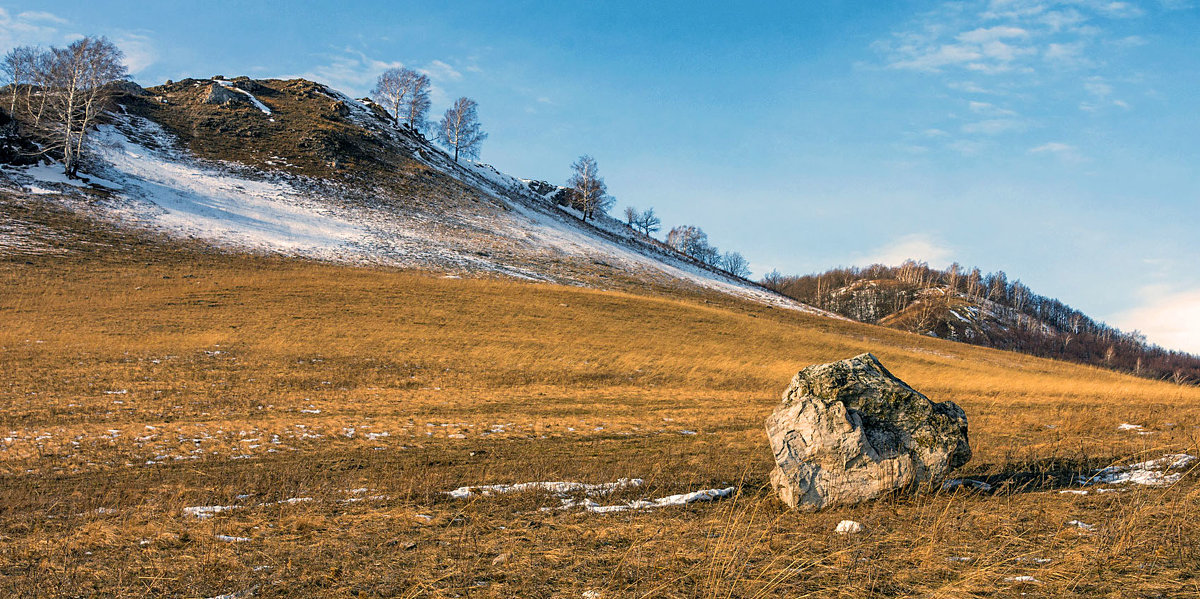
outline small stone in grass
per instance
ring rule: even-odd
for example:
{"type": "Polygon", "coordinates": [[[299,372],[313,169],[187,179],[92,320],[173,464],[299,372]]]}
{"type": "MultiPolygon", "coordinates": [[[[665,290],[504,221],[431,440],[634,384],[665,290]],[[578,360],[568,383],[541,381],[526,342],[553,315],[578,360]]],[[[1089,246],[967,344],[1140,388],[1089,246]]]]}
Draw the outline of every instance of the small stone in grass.
{"type": "Polygon", "coordinates": [[[841,520],[836,527],[835,532],[839,534],[856,534],[863,531],[863,526],[858,522],[850,520],[841,520]]]}

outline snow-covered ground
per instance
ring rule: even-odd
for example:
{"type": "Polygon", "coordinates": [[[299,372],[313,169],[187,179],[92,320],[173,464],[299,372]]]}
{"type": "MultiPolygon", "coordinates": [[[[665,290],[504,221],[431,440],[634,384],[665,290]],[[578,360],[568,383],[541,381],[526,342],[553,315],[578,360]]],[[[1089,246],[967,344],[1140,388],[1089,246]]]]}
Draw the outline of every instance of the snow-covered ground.
{"type": "MultiPolygon", "coordinates": [[[[580,265],[598,261],[635,278],[666,283],[676,281],[782,308],[827,314],[752,284],[702,266],[658,246],[613,219],[604,216],[586,223],[529,190],[523,181],[476,162],[455,163],[440,152],[422,152],[419,159],[465,183],[504,209],[474,214],[445,214],[432,209],[420,212],[420,201],[374,202],[372,207],[344,201],[345,196],[363,191],[345,189],[336,183],[262,171],[241,165],[204,162],[179,149],[173,138],[154,122],[124,114],[98,130],[90,139],[96,163],[86,175],[87,183],[67,179],[52,165],[3,170],[3,177],[26,193],[51,196],[91,185],[108,189],[114,198],[97,209],[121,223],[233,248],[360,264],[376,264],[436,269],[459,273],[492,272],[525,279],[575,283],[545,266],[560,260],[576,260],[580,265]]],[[[331,96],[350,106],[350,118],[367,126],[374,115],[365,105],[330,90],[331,96]]]]}

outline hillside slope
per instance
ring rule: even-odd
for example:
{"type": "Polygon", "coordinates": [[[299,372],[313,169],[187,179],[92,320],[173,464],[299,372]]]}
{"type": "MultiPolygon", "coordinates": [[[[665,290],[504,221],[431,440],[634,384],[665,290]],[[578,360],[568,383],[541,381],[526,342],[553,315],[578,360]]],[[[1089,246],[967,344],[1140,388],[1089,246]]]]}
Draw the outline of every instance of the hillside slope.
{"type": "Polygon", "coordinates": [[[1194,384],[1200,382],[1200,357],[1151,345],[1140,333],[1122,331],[1090,317],[1056,299],[1038,295],[1019,281],[1009,282],[1004,272],[982,275],[977,268],[966,274],[954,269],[939,270],[911,261],[898,267],[875,265],[864,268],[841,268],[819,274],[796,277],[768,277],[769,286],[796,299],[852,319],[934,337],[1099,366],[1141,376],[1194,384]]]}
{"type": "MultiPolygon", "coordinates": [[[[724,304],[510,280],[448,279],[427,273],[145,246],[92,230],[86,239],[110,244],[80,260],[71,255],[0,261],[0,418],[0,597],[73,597],[567,597],[1016,597],[1032,588],[1042,596],[1075,598],[1196,595],[1200,549],[1200,491],[1195,470],[1158,471],[1128,466],[1197,452],[1200,389],[723,298],[724,304]],[[934,401],[953,400],[968,413],[974,459],[956,475],[987,483],[994,491],[962,487],[805,514],[785,509],[769,485],[772,456],[762,425],[798,368],[868,351],[934,401]],[[604,506],[735,487],[737,495],[683,506],[605,513],[565,507],[556,494],[534,491],[459,498],[449,493],[465,486],[526,484],[545,481],[606,486],[621,479],[642,481],[593,500],[604,506]],[[865,534],[846,536],[833,532],[843,518],[863,523],[865,534]],[[1096,480],[1101,472],[1140,476],[1144,484],[1096,480]]],[[[22,220],[47,221],[49,216],[21,212],[22,220]]]]}
{"type": "Polygon", "coordinates": [[[64,180],[50,165],[4,168],[5,193],[30,194],[76,207],[107,221],[241,251],[276,253],[338,262],[436,270],[452,275],[492,275],[611,288],[655,286],[724,293],[797,310],[813,310],[797,301],[691,260],[605,216],[587,224],[530,187],[528,183],[482,164],[454,161],[415,132],[393,127],[387,114],[368,101],[357,101],[313,81],[222,79],[177,81],[145,90],[130,85],[118,99],[119,110],[91,136],[91,157],[84,182],[64,180]]]}

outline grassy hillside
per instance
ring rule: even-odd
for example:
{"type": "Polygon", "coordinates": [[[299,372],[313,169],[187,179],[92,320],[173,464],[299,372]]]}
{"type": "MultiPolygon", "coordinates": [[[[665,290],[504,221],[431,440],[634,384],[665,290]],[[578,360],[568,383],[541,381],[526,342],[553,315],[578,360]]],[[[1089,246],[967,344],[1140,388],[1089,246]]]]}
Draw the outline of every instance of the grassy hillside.
{"type": "Polygon", "coordinates": [[[1200,562],[1197,488],[1191,473],[1170,487],[1127,486],[1110,493],[1062,494],[1075,476],[1105,466],[1197,449],[1200,390],[1067,364],[711,297],[674,298],[495,280],[443,278],[425,274],[119,245],[116,251],[11,259],[0,264],[0,495],[0,588],[5,596],[211,596],[253,590],[253,597],[508,596],[696,597],[719,596],[1150,596],[1200,592],[1193,573],[1200,562]],[[808,515],[785,511],[767,485],[771,457],[761,425],[796,369],[871,350],[893,372],[936,401],[952,399],[967,411],[975,457],[961,474],[993,483],[996,492],[961,491],[899,497],[808,515]],[[542,481],[613,482],[624,477],[646,481],[597,500],[609,504],[734,485],[736,499],[606,515],[559,509],[559,498],[539,492],[456,499],[443,493],[464,485],[542,481]],[[841,518],[860,520],[868,532],[850,538],[832,533],[841,518]],[[203,519],[183,511],[193,506],[239,506],[203,519]],[[1152,435],[1117,428],[1124,423],[1142,425],[1152,435]]]}

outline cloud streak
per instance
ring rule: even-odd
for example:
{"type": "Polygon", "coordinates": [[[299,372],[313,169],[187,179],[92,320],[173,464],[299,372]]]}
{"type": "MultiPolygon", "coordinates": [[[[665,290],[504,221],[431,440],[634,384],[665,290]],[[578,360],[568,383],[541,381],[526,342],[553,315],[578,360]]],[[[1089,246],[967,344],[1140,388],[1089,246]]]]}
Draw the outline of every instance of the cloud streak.
{"type": "MultiPolygon", "coordinates": [[[[928,77],[943,84],[950,101],[957,104],[946,112],[951,122],[926,122],[917,127],[957,132],[944,140],[943,147],[969,156],[979,154],[989,145],[981,142],[986,138],[1034,131],[1049,125],[1052,113],[1063,109],[1097,113],[1111,108],[1130,109],[1108,78],[1102,77],[1107,55],[1148,43],[1137,35],[1110,36],[1107,28],[1120,29],[1115,23],[1141,17],[1145,12],[1138,4],[1116,0],[969,0],[941,4],[934,10],[920,14],[872,45],[885,69],[928,77]],[[968,115],[957,112],[962,105],[967,106],[968,115]]],[[[1078,153],[1054,152],[1059,158],[1079,157],[1078,153]]]]}
{"type": "Polygon", "coordinates": [[[851,263],[860,264],[882,264],[892,266],[898,265],[909,259],[928,262],[933,267],[943,267],[949,265],[953,253],[951,249],[928,235],[922,234],[910,234],[898,238],[868,253],[856,257],[851,263]]]}
{"type": "Polygon", "coordinates": [[[1150,286],[1141,291],[1146,300],[1143,305],[1119,315],[1112,320],[1124,330],[1137,330],[1145,334],[1149,341],[1170,349],[1180,350],[1200,355],[1200,289],[1192,289],[1172,292],[1160,286],[1150,286]]]}

